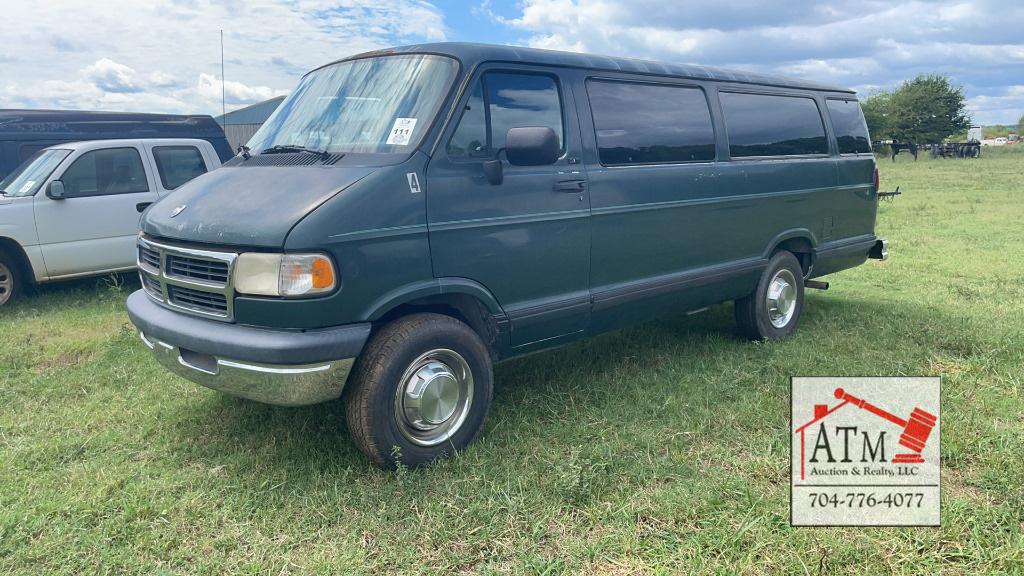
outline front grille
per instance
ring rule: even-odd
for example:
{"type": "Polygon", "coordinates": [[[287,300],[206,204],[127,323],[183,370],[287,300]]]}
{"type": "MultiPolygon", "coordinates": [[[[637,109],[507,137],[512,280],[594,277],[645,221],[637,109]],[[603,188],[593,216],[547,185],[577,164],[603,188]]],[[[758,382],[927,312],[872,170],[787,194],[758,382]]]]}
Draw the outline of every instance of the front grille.
{"type": "Polygon", "coordinates": [[[198,258],[173,254],[168,254],[166,261],[166,273],[171,276],[186,278],[222,284],[227,284],[229,271],[228,262],[202,259],[198,258]]]}
{"type": "Polygon", "coordinates": [[[138,248],[139,252],[139,261],[153,270],[160,270],[160,256],[159,252],[149,247],[140,245],[138,248]]]}
{"type": "Polygon", "coordinates": [[[168,285],[168,300],[173,304],[181,307],[216,315],[227,316],[228,312],[227,299],[225,295],[171,285],[168,285]]]}
{"type": "Polygon", "coordinates": [[[231,280],[233,263],[237,257],[237,253],[195,248],[159,242],[140,236],[138,244],[138,261],[143,288],[150,298],[167,307],[188,313],[220,320],[233,320],[233,308],[234,290],[231,280]]]}
{"type": "Polygon", "coordinates": [[[151,296],[157,299],[162,299],[162,283],[148,274],[144,273],[140,273],[141,281],[144,288],[151,296]]]}

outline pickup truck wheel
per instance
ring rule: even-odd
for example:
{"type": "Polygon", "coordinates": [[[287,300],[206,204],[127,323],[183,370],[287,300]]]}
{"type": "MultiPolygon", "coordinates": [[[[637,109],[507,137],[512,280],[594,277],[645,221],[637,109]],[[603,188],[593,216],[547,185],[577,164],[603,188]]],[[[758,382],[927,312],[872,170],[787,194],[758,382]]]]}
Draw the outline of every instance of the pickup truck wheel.
{"type": "Polygon", "coordinates": [[[745,337],[756,340],[784,338],[793,332],[798,323],[804,303],[804,293],[803,272],[799,262],[793,254],[787,251],[780,251],[772,256],[754,292],[747,296],[735,301],[735,316],[739,331],[745,337]]]}
{"type": "Polygon", "coordinates": [[[0,307],[17,298],[21,294],[22,283],[20,275],[21,270],[16,261],[12,259],[4,252],[0,252],[0,307]]]}
{"type": "Polygon", "coordinates": [[[457,319],[437,314],[415,314],[393,321],[374,334],[357,360],[345,391],[347,425],[354,442],[375,464],[386,467],[425,465],[448,453],[462,450],[475,438],[483,426],[492,395],[493,376],[491,358],[485,345],[473,330],[457,319]]]}

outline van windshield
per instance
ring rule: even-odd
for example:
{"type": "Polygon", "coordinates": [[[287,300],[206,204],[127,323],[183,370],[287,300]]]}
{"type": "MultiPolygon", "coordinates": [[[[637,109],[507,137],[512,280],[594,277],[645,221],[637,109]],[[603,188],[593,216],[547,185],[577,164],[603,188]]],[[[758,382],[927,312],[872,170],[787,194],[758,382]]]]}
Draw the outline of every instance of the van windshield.
{"type": "Polygon", "coordinates": [[[0,184],[0,190],[7,196],[17,197],[34,195],[43,183],[60,163],[65,158],[72,152],[66,149],[45,149],[37,152],[4,178],[0,184]]]}
{"type": "Polygon", "coordinates": [[[399,55],[367,58],[341,62],[319,69],[305,76],[295,90],[263,125],[247,144],[253,154],[303,149],[336,153],[399,153],[408,151],[417,145],[430,126],[456,75],[458,66],[455,60],[447,57],[428,55],[399,55]]]}

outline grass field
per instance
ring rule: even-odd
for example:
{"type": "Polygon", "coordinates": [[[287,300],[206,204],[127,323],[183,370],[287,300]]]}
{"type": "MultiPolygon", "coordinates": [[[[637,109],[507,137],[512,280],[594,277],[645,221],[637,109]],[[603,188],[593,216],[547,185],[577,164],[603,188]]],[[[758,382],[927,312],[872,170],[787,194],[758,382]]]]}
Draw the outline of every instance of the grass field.
{"type": "Polygon", "coordinates": [[[347,438],[339,402],[302,409],[275,408],[226,397],[171,376],[158,367],[130,328],[122,304],[135,284],[105,279],[49,287],[0,313],[0,573],[61,574],[527,573],[532,574],[732,573],[897,574],[1024,573],[1024,154],[997,150],[980,160],[881,161],[883,189],[900,186],[905,195],[881,206],[877,232],[891,240],[891,258],[832,276],[829,292],[810,291],[800,330],[785,342],[751,343],[734,338],[731,306],[718,306],[701,315],[676,317],[497,366],[492,414],[482,438],[465,453],[427,469],[386,472],[370,467],[347,438]],[[789,528],[789,377],[793,375],[942,375],[943,518],[941,528],[789,528]]]}

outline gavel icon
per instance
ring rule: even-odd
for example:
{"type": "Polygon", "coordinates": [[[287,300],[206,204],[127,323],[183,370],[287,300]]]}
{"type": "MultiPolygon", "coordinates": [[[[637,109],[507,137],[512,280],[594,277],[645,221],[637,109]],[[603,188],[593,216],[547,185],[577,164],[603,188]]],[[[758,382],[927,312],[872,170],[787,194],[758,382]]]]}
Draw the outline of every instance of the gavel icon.
{"type": "Polygon", "coordinates": [[[924,458],[920,455],[937,421],[937,417],[919,408],[915,407],[911,413],[909,420],[902,419],[864,400],[848,394],[841,388],[837,388],[834,393],[837,399],[844,400],[858,407],[889,421],[904,429],[897,443],[913,451],[913,453],[896,454],[891,461],[895,463],[924,463],[924,458]]]}

